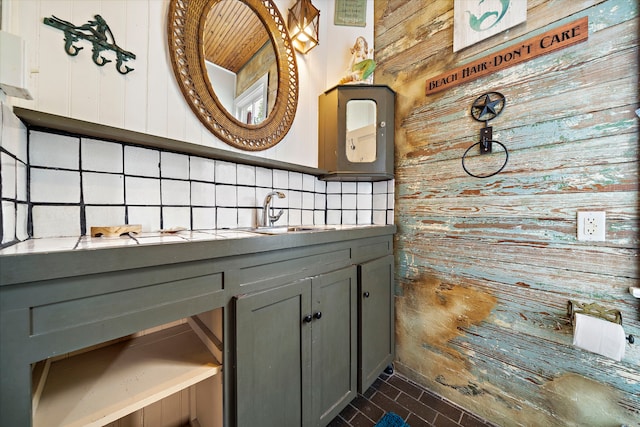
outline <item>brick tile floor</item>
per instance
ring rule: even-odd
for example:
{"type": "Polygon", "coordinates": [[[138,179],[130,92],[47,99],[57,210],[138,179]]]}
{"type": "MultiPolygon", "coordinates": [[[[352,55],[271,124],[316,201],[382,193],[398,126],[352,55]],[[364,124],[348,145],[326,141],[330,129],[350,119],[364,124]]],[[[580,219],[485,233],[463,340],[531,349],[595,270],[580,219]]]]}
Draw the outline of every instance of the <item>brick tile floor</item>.
{"type": "Polygon", "coordinates": [[[373,427],[378,420],[387,412],[393,412],[400,416],[412,427],[425,427],[429,426],[442,427],[494,427],[496,426],[447,401],[397,373],[390,375],[383,373],[363,395],[358,395],[327,427],[373,427]]]}

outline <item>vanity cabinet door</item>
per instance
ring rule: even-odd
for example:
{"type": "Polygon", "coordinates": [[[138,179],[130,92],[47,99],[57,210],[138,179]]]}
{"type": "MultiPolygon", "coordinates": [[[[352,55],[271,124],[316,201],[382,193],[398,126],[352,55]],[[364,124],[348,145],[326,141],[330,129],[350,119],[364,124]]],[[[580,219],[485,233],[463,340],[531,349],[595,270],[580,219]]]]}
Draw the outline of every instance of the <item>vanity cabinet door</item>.
{"type": "Polygon", "coordinates": [[[359,265],[359,297],[358,301],[359,321],[359,352],[358,391],[363,394],[386,367],[393,362],[394,354],[394,260],[394,256],[390,255],[359,265]]]}
{"type": "Polygon", "coordinates": [[[311,387],[313,395],[313,426],[326,426],[357,394],[357,270],[355,266],[312,278],[313,317],[312,330],[312,374],[311,387]]]}
{"type": "Polygon", "coordinates": [[[311,322],[304,319],[310,314],[311,300],[311,280],[307,279],[302,281],[264,291],[241,296],[236,299],[236,417],[238,427],[253,426],[273,427],[282,426],[304,426],[304,408],[310,408],[309,378],[311,349],[311,322]]]}
{"type": "Polygon", "coordinates": [[[236,297],[236,354],[235,358],[236,418],[238,427],[253,426],[325,426],[356,396],[357,378],[357,268],[353,266],[274,288],[236,297]]]}

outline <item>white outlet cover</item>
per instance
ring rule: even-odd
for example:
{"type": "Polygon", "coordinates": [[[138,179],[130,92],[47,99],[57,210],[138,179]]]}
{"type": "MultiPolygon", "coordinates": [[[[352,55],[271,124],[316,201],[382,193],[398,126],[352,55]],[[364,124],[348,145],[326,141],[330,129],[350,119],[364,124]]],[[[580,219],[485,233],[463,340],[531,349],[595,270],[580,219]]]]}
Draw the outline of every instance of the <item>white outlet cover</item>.
{"type": "Polygon", "coordinates": [[[579,211],[577,214],[577,239],[583,241],[605,241],[606,231],[606,211],[579,211]]]}

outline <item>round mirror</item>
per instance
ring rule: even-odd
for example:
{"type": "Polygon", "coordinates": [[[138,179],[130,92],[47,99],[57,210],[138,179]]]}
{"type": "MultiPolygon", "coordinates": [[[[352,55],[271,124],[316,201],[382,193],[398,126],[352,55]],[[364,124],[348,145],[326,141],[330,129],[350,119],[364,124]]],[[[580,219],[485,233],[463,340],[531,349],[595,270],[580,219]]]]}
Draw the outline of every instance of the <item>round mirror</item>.
{"type": "Polygon", "coordinates": [[[244,150],[255,151],[267,149],[277,144],[286,134],[290,128],[296,112],[298,96],[298,79],[295,55],[283,20],[274,3],[270,0],[171,0],[169,10],[168,41],[173,70],[181,90],[191,108],[203,124],[225,143],[244,150]]]}

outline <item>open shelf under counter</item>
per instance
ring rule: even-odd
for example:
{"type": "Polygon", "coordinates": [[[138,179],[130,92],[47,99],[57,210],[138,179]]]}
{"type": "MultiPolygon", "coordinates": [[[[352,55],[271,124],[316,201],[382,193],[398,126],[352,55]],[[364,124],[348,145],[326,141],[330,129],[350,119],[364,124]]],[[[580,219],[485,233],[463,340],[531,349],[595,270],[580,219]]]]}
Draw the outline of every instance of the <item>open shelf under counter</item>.
{"type": "Polygon", "coordinates": [[[211,351],[218,343],[206,343],[208,332],[197,331],[198,322],[188,322],[148,334],[129,339],[53,361],[43,361],[44,365],[34,370],[42,372],[35,381],[33,404],[33,427],[74,426],[103,426],[216,375],[221,369],[221,365],[211,351]]]}

